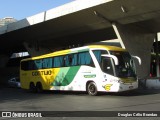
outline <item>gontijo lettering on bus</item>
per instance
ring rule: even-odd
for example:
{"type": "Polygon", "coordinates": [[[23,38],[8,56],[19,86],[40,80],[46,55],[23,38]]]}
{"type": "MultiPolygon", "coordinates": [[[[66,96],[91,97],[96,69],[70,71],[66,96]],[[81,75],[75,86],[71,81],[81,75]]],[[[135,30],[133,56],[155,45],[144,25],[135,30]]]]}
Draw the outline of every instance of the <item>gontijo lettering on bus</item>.
{"type": "Polygon", "coordinates": [[[36,76],[45,75],[52,75],[52,71],[50,70],[44,71],[46,70],[41,70],[43,71],[36,71],[32,72],[32,76],[36,76]]]}

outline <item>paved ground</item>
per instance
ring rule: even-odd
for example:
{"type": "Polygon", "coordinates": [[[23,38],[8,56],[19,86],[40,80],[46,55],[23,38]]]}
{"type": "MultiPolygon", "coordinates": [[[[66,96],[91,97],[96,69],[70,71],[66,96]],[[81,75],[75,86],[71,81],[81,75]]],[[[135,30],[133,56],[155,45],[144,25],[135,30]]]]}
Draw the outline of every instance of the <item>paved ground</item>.
{"type": "MultiPolygon", "coordinates": [[[[125,114],[128,111],[160,111],[160,90],[138,90],[133,92],[120,94],[101,94],[98,96],[90,96],[85,93],[75,92],[55,92],[47,91],[40,94],[32,93],[25,91],[21,89],[11,88],[0,87],[0,111],[53,111],[72,111],[71,115],[74,111],[120,111],[126,111],[125,114]]],[[[93,119],[94,120],[99,120],[103,119],[104,120],[109,119],[124,120],[129,118],[119,117],[110,117],[112,118],[106,117],[107,118],[101,117],[98,118],[94,117],[88,117],[90,118],[82,117],[75,118],[73,117],[65,117],[65,115],[69,113],[64,113],[64,116],[58,117],[53,117],[37,118],[40,120],[42,119],[47,120],[53,120],[51,119],[59,120],[61,119],[66,120],[70,120],[75,119],[82,120],[86,119],[89,120],[93,119]]],[[[140,118],[142,117],[134,118],[136,117],[131,117],[128,119],[143,119],[147,120],[152,119],[149,117],[145,118],[147,117],[140,118]]],[[[86,114],[91,114],[87,116],[96,116],[96,113],[88,113],[86,112],[86,114]]],[[[159,118],[154,117],[153,120],[158,120],[159,118]]],[[[6,119],[10,120],[10,118],[0,118],[1,119],[6,119]]],[[[32,119],[30,118],[23,118],[25,119],[32,119]]],[[[80,114],[85,115],[82,113],[77,113],[80,114]]],[[[46,112],[49,114],[51,113],[46,112]]]]}

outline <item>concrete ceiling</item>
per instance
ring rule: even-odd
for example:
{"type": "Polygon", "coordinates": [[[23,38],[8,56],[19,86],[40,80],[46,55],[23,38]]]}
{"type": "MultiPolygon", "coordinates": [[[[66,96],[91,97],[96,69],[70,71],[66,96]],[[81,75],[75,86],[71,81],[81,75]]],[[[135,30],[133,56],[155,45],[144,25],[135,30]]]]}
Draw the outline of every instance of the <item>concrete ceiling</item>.
{"type": "MultiPolygon", "coordinates": [[[[160,32],[160,20],[159,22],[160,14],[160,0],[114,0],[109,2],[106,0],[103,4],[99,4],[95,6],[96,5],[87,8],[51,19],[31,25],[30,24],[27,19],[23,19],[23,23],[25,23],[25,26],[18,29],[16,27],[9,31],[1,33],[0,36],[1,46],[0,51],[8,53],[15,51],[22,51],[23,49],[22,43],[27,42],[33,45],[36,41],[41,47],[51,48],[70,45],[75,44],[82,44],[86,43],[95,42],[107,39],[112,39],[116,38],[114,31],[111,24],[113,22],[117,22],[123,25],[128,25],[132,24],[142,28],[146,29],[150,32],[160,32]]],[[[12,25],[13,26],[14,22],[12,25]]]]}

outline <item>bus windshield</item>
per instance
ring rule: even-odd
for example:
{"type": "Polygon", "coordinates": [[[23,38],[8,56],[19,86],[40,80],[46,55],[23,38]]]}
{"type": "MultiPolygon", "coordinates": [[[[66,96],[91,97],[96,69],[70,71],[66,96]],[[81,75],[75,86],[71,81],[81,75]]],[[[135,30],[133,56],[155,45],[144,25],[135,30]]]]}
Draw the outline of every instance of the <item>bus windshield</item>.
{"type": "Polygon", "coordinates": [[[124,78],[125,77],[136,77],[136,74],[134,62],[131,56],[128,52],[118,51],[110,51],[110,54],[116,56],[118,58],[119,64],[117,65],[115,65],[115,70],[117,78],[118,77],[124,78]]]}

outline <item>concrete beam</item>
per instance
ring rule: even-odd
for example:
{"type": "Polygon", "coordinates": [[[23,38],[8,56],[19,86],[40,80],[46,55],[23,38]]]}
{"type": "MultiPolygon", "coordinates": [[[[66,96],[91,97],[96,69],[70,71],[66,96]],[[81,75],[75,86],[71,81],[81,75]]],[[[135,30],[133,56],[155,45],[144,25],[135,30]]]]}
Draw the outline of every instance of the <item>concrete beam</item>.
{"type": "Polygon", "coordinates": [[[114,26],[114,28],[117,33],[118,38],[122,40],[119,40],[123,42],[122,46],[123,45],[124,45],[123,48],[126,48],[131,54],[132,55],[140,57],[142,61],[141,65],[137,65],[139,64],[136,62],[137,72],[139,78],[142,79],[149,77],[150,71],[150,67],[151,49],[154,41],[155,35],[155,34],[149,31],[138,26],[126,25],[121,25],[117,23],[115,23],[114,26]]]}
{"type": "Polygon", "coordinates": [[[30,56],[33,57],[41,55],[46,54],[50,52],[52,51],[46,48],[43,48],[39,46],[38,42],[35,42],[35,44],[32,44],[24,42],[23,44],[24,46],[27,50],[30,56]]]}

